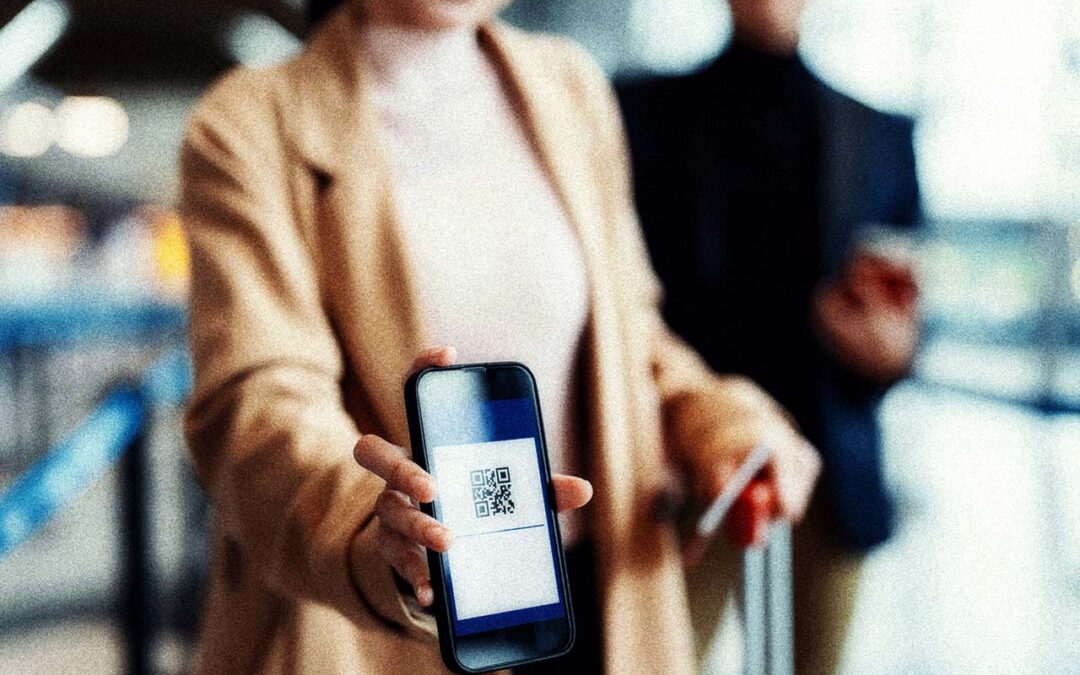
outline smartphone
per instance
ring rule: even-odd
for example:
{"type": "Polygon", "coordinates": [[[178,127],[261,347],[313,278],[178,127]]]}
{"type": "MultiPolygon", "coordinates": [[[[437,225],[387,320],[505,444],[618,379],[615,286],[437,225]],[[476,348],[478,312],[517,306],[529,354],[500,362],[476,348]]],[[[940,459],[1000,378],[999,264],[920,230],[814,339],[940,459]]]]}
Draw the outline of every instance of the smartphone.
{"type": "Polygon", "coordinates": [[[428,552],[440,646],[445,665],[455,672],[475,673],[513,667],[566,654],[573,646],[575,629],[536,383],[531,371],[520,363],[489,363],[425,369],[411,376],[404,388],[413,459],[437,481],[437,499],[420,507],[449,528],[454,538],[448,553],[428,552]]]}

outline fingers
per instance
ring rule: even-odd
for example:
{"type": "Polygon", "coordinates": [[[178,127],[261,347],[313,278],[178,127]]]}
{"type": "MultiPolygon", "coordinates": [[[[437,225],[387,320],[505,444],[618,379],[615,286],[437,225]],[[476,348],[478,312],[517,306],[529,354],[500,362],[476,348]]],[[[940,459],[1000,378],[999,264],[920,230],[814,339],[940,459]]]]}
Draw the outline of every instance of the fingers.
{"type": "MultiPolygon", "coordinates": [[[[697,487],[697,498],[703,502],[709,502],[717,498],[735,476],[743,462],[749,458],[751,450],[734,454],[727,454],[713,464],[711,471],[701,473],[702,479],[697,487]]],[[[752,445],[745,446],[752,449],[752,445]]]]}
{"type": "Polygon", "coordinates": [[[457,356],[457,352],[455,348],[451,346],[438,346],[421,351],[414,360],[408,370],[402,378],[402,385],[415,373],[426,368],[433,367],[443,367],[452,365],[456,362],[457,356]]]}
{"type": "Polygon", "coordinates": [[[389,489],[399,491],[419,502],[426,503],[433,501],[436,495],[436,485],[434,479],[410,459],[403,448],[396,446],[373,434],[368,434],[361,437],[354,448],[354,458],[357,463],[385,480],[389,489]]]}
{"type": "Polygon", "coordinates": [[[775,492],[777,510],[780,516],[793,522],[799,522],[804,516],[821,470],[821,460],[813,446],[797,435],[782,451],[775,454],[769,466],[772,486],[775,492]]]}
{"type": "MultiPolygon", "coordinates": [[[[762,545],[766,542],[769,525],[773,518],[777,507],[777,493],[768,481],[759,478],[751,482],[737,498],[724,520],[724,531],[731,542],[738,547],[745,548],[762,545]]],[[[683,544],[682,557],[685,565],[692,566],[698,563],[706,550],[711,539],[694,534],[683,544]]]]}
{"type": "Polygon", "coordinates": [[[903,259],[883,254],[868,252],[859,252],[852,257],[848,266],[848,270],[857,273],[879,274],[885,276],[899,276],[913,274],[913,260],[903,259]]]}
{"type": "Polygon", "coordinates": [[[857,307],[873,310],[891,309],[895,306],[892,290],[892,280],[882,275],[868,274],[846,284],[844,290],[857,307]]]}
{"type": "Polygon", "coordinates": [[[744,547],[759,546],[765,544],[769,524],[775,512],[777,496],[776,491],[766,480],[755,480],[743,492],[736,501],[724,525],[729,537],[737,546],[744,547]]]}
{"type": "Polygon", "coordinates": [[[891,309],[909,311],[913,310],[918,296],[918,289],[915,273],[911,266],[876,255],[860,254],[850,263],[842,279],[844,290],[859,304],[872,307],[886,307],[891,309]]]}
{"type": "Polygon", "coordinates": [[[432,606],[434,599],[434,595],[430,580],[430,576],[425,554],[420,546],[408,540],[396,531],[382,526],[379,533],[379,550],[382,557],[413,589],[419,604],[424,607],[432,606]]]}
{"type": "MultiPolygon", "coordinates": [[[[819,288],[814,299],[814,311],[817,327],[825,345],[841,363],[864,379],[881,384],[892,384],[907,375],[911,370],[918,342],[919,324],[915,294],[910,300],[894,299],[867,301],[867,297],[857,298],[830,283],[819,288]]],[[[908,291],[899,290],[900,296],[908,291]]]]}
{"type": "Polygon", "coordinates": [[[865,350],[860,347],[867,340],[867,312],[857,304],[850,294],[834,284],[827,284],[820,287],[813,298],[813,308],[817,326],[828,346],[847,360],[865,350]]]}
{"type": "Polygon", "coordinates": [[[834,283],[828,282],[820,285],[816,291],[812,300],[814,312],[820,323],[831,328],[848,322],[864,309],[863,300],[856,296],[851,287],[834,283]]]}
{"type": "Polygon", "coordinates": [[[449,529],[435,519],[422,512],[411,503],[405,494],[392,490],[386,490],[377,499],[375,509],[382,524],[401,535],[406,539],[421,546],[445,553],[451,544],[452,537],[449,529]]]}
{"type": "Polygon", "coordinates": [[[697,564],[701,559],[706,549],[710,539],[694,534],[684,541],[681,553],[684,566],[691,567],[697,564]]]}
{"type": "Polygon", "coordinates": [[[583,507],[590,501],[593,495],[593,488],[590,482],[582,478],[559,474],[554,474],[552,479],[556,500],[557,511],[561,513],[583,507]]]}
{"type": "Polygon", "coordinates": [[[703,467],[695,471],[693,476],[695,497],[703,503],[710,502],[719,496],[724,489],[736,475],[755,449],[769,436],[768,425],[758,420],[742,423],[734,428],[729,428],[718,431],[710,445],[715,448],[722,448],[722,451],[714,453],[703,467]]]}

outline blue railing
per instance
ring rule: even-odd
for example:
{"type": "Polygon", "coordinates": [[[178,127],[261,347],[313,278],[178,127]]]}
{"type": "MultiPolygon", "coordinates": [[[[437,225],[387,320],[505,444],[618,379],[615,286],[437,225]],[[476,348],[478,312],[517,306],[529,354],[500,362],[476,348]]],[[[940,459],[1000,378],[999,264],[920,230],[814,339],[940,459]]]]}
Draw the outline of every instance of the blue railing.
{"type": "Polygon", "coordinates": [[[55,347],[60,345],[115,340],[129,341],[135,337],[166,332],[182,328],[186,318],[185,309],[182,304],[153,301],[140,298],[127,300],[100,294],[75,292],[20,303],[0,302],[0,350],[39,347],[55,347]]]}
{"type": "Polygon", "coordinates": [[[38,532],[49,520],[115,465],[134,441],[146,420],[146,402],[139,392],[129,387],[120,387],[109,395],[70,436],[54,448],[19,477],[0,498],[0,558],[8,555],[38,532]]]}
{"type": "Polygon", "coordinates": [[[117,385],[68,437],[50,450],[10,485],[0,496],[0,560],[31,538],[55,516],[115,466],[121,470],[121,507],[124,577],[119,604],[127,651],[128,672],[139,675],[153,672],[150,648],[154,637],[146,488],[146,437],[154,407],[179,405],[191,387],[192,375],[186,351],[177,348],[170,351],[151,365],[138,380],[117,385]]]}
{"type": "Polygon", "coordinates": [[[30,424],[16,426],[13,440],[18,450],[44,450],[50,437],[53,414],[49,407],[47,365],[50,355],[59,350],[86,344],[146,344],[150,338],[162,337],[169,341],[180,339],[186,320],[184,303],[165,301],[159,298],[110,292],[106,290],[65,289],[61,291],[23,297],[4,297],[0,302],[0,352],[10,361],[12,377],[16,390],[31,398],[20,398],[15,402],[17,414],[30,424]]]}
{"type": "Polygon", "coordinates": [[[179,404],[189,390],[191,377],[187,356],[182,350],[177,349],[169,352],[152,365],[136,383],[118,385],[66,439],[53,448],[19,477],[0,497],[0,558],[4,557],[30,538],[55,515],[113,467],[132,446],[145,428],[152,406],[179,404]]]}

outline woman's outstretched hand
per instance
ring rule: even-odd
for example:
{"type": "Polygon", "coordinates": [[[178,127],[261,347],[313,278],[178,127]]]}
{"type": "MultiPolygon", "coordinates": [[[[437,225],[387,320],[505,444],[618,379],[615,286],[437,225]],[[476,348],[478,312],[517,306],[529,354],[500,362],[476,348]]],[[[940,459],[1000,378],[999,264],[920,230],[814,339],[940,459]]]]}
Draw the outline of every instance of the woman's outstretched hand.
{"type": "MultiPolygon", "coordinates": [[[[417,503],[429,503],[436,498],[437,488],[434,478],[411,460],[409,452],[373,434],[361,436],[354,449],[356,463],[387,481],[384,490],[376,500],[375,514],[378,519],[378,543],[382,556],[413,589],[419,604],[424,607],[431,606],[435,600],[424,548],[447,552],[452,544],[452,534],[447,527],[419,510],[417,503]]],[[[552,477],[558,512],[581,508],[592,498],[592,484],[581,478],[557,474],[552,477]]],[[[451,347],[438,347],[420,352],[402,381],[423,368],[453,365],[456,359],[456,350],[451,347]]]]}

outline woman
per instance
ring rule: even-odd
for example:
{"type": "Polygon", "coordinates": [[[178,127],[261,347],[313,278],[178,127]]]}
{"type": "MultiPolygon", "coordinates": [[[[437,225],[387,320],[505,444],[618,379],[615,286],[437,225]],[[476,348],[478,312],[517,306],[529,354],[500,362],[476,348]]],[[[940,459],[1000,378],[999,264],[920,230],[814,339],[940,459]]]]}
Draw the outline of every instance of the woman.
{"type": "Polygon", "coordinates": [[[614,672],[686,672],[693,668],[681,560],[673,525],[656,515],[670,465],[680,469],[701,501],[714,496],[749,450],[768,434],[777,450],[770,474],[782,517],[799,518],[817,473],[816,456],[766,395],[746,381],[716,376],[666,330],[657,313],[658,291],[639,242],[616,107],[604,77],[579,50],[560,40],[524,35],[491,19],[501,0],[352,0],[328,14],[297,58],[272,70],[231,72],[207,93],[193,114],[182,156],[182,208],[193,256],[191,340],[197,383],[186,417],[186,432],[197,470],[215,505],[214,556],[198,662],[201,672],[442,672],[432,617],[423,609],[433,601],[422,546],[446,549],[450,534],[412,505],[435,496],[433,480],[408,459],[401,382],[409,369],[451,363],[457,347],[460,360],[520,359],[536,371],[548,428],[559,508],[570,512],[589,501],[592,486],[566,473],[587,473],[597,490],[589,514],[564,515],[575,595],[599,592],[576,603],[582,630],[572,666],[614,672]]]}

